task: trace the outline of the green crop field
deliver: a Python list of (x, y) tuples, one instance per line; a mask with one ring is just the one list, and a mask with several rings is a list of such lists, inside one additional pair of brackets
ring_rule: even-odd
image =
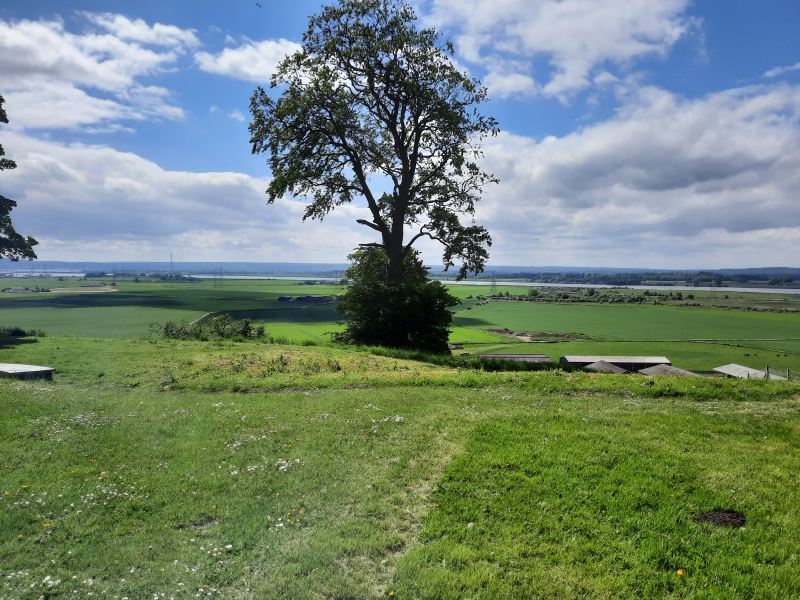
[[(667, 356), (676, 366), (689, 369), (706, 370), (733, 362), (762, 369), (768, 366), (773, 369), (800, 371), (800, 312), (767, 312), (658, 305), (546, 303), (502, 301), (473, 306), (456, 314), (455, 323), (460, 328), (451, 335), (451, 341), (466, 344), (465, 350), (474, 353), (539, 353), (547, 355), (556, 361), (563, 354), (607, 355), (614, 354)], [(483, 342), (461, 332), (482, 331), (488, 333), (494, 329), (506, 329), (517, 332), (569, 334), (586, 339), (548, 343), (522, 343), (515, 337), (506, 335), (492, 341)]]
[[(799, 299), (789, 297), (739, 293), (730, 295), (731, 308), (641, 304), (519, 302), (499, 300), (479, 304), (475, 298), (490, 291), (486, 286), (462, 285), (449, 288), (463, 301), (457, 309), (450, 341), (467, 345), (465, 352), (541, 352), (557, 360), (564, 353), (666, 355), (679, 367), (706, 370), (732, 361), (757, 368), (800, 369), (800, 312), (768, 312), (739, 309), (769, 305), (770, 299), (787, 305)], [(278, 302), (279, 296), (336, 295), (344, 289), (339, 285), (309, 284), (301, 281), (243, 280), (176, 282), (133, 281), (129, 278), (115, 282), (117, 291), (86, 293), (64, 292), (5, 294), (0, 295), (0, 325), (13, 325), (50, 334), (95, 337), (147, 337), (153, 328), (169, 320), (191, 321), (211, 312), (225, 312), (263, 324), (270, 336), (287, 340), (329, 342), (329, 334), (342, 329), (336, 306)], [(577, 341), (530, 345), (510, 336), (495, 334), (492, 329), (571, 335), (587, 338)], [(81, 286), (109, 286), (112, 280), (70, 281), (13, 279), (14, 285), (77, 289)], [(499, 285), (498, 293), (526, 294), (526, 289)], [(640, 294), (639, 290), (621, 290), (622, 295)], [(710, 299), (712, 294), (698, 293), (698, 297)], [(570, 294), (584, 294), (582, 290), (570, 290)]]
[(455, 322), (459, 325), (481, 328), (507, 328), (514, 331), (575, 333), (611, 340), (664, 340), (785, 338), (790, 337), (800, 338), (800, 313), (749, 312), (745, 311), (653, 305), (549, 304), (503, 301), (495, 301), (486, 305), (475, 307), (468, 313), (460, 313)]
[[(209, 312), (223, 311), (275, 325), (275, 335), (288, 335), (294, 339), (318, 337), (324, 331), (338, 329), (335, 323), (339, 316), (331, 306), (315, 306), (278, 302), (278, 296), (325, 295), (340, 293), (341, 287), (326, 285), (307, 285), (302, 282), (230, 280), (215, 283), (209, 280), (169, 283), (123, 280), (116, 283), (118, 291), (106, 293), (43, 293), (1, 294), (0, 299), (0, 325), (13, 325), (29, 329), (41, 330), (49, 334), (64, 334), (94, 337), (127, 337), (148, 335), (151, 324), (162, 324), (168, 320), (193, 320)], [(59, 281), (52, 279), (14, 280), (14, 286), (38, 286), (52, 288), (107, 284), (111, 280), (96, 280), (84, 282)], [(297, 331), (292, 331), (294, 323), (298, 323)]]
[[(368, 350), (247, 342), (192, 342), (50, 335), (42, 338), (8, 338), (0, 341), (0, 360), (52, 365), (58, 369), (53, 382), (0, 380), (0, 566), (0, 598), (278, 598), (282, 599), (473, 598), (792, 598), (800, 595), (800, 387), (797, 383), (549, 372), (489, 373), (375, 355)], [(741, 512), (747, 527), (728, 528), (695, 521), (699, 514), (721, 509)]]

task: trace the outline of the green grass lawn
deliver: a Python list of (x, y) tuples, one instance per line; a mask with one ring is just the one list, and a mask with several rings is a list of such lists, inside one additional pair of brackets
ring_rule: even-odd
[[(709, 379), (650, 378), (555, 372), (499, 373), (459, 370), (346, 349), (249, 343), (103, 339), (51, 336), (0, 347), (0, 360), (49, 364), (59, 368), (53, 382), (0, 381), (0, 566), (0, 598), (34, 597), (225, 598), (443, 598), (620, 597), (791, 598), (800, 594), (800, 384)], [(693, 522), (698, 513), (720, 508), (742, 511), (748, 521), (745, 529), (722, 529)]]

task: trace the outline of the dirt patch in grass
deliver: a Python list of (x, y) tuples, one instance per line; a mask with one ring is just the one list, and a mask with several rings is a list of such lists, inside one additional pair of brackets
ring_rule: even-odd
[(587, 340), (591, 337), (582, 334), (561, 332), (549, 332), (537, 331), (533, 332), (515, 331), (506, 328), (500, 329), (489, 329), (487, 332), (514, 337), (525, 342), (560, 341)]
[(743, 514), (736, 511), (728, 510), (714, 510), (699, 515), (694, 518), (695, 523), (710, 523), (717, 526), (736, 528), (745, 527), (746, 519)]

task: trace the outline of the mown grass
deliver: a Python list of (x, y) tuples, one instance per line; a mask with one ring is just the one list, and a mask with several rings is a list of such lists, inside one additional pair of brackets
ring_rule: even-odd
[[(0, 360), (49, 364), (59, 369), (53, 382), (0, 381), (0, 452), (3, 458), (0, 474), (0, 597), (94, 597), (377, 598), (392, 593), (401, 598), (612, 597), (791, 597), (800, 593), (798, 569), (800, 433), (800, 385), (786, 383), (596, 375), (560, 372), (488, 372), (324, 346), (49, 337), (0, 349)], [(692, 523), (695, 513), (720, 507), (740, 510), (749, 518), (746, 530), (717, 530)]]
[[(531, 414), (482, 420), (471, 433), (464, 452), (451, 463), (440, 482), (419, 545), (402, 561), (396, 587), (405, 598), (657, 598), (661, 597), (788, 598), (800, 595), (798, 543), (792, 532), (800, 528), (796, 414), (765, 417), (725, 407), (654, 406), (650, 404), (597, 401), (587, 403), (572, 401), (532, 407)], [(695, 516), (716, 509), (738, 510), (748, 519), (745, 529), (728, 529), (694, 522)], [(788, 460), (774, 460), (777, 452)]]

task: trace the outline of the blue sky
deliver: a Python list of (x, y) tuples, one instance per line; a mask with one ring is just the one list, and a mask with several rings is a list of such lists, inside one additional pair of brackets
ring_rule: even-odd
[[(501, 184), (487, 191), (476, 218), (494, 234), (493, 264), (700, 268), (800, 264), (800, 35), (800, 5), (793, 1), (689, 2), (685, 0), (492, 0), (422, 0), (416, 3), (422, 24), (435, 26), (455, 43), (457, 64), (486, 83), (492, 97), (484, 111), (497, 117), (503, 133), (486, 144), (485, 167), (501, 177)], [(364, 207), (343, 207), (323, 223), (301, 223), (302, 199), (290, 198), (266, 207), (263, 194), (269, 175), (263, 157), (250, 156), (247, 129), (249, 96), (257, 83), (265, 81), (280, 57), (296, 48), (310, 14), (318, 10), (319, 2), (227, 2), (5, 2), (0, 5), (0, 91), (6, 98), (11, 125), (0, 130), (0, 141), (20, 168), (2, 175), (0, 192), (20, 202), (14, 218), (19, 229), (40, 239), (39, 258), (55, 260), (163, 260), (172, 250), (178, 260), (341, 261), (358, 242), (370, 240), (369, 231), (355, 224)], [(438, 262), (437, 248), (423, 247), (428, 263)]]

